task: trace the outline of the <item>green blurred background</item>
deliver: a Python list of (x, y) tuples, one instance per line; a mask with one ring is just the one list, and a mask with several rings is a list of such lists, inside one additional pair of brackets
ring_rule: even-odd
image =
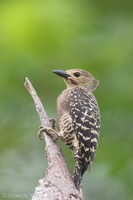
[[(39, 95), (50, 118), (56, 118), (56, 100), (58, 96), (65, 87), (65, 85), (61, 79), (51, 72), (55, 69), (61, 69), (65, 70), (73, 68), (81, 68), (87, 70), (100, 81), (100, 85), (94, 93), (99, 103), (102, 123), (99, 145), (95, 159), (90, 173), (85, 173), (83, 180), (83, 191), (86, 200), (119, 200), (129, 200), (133, 199), (133, 176), (132, 172), (133, 166), (133, 64), (133, 1), (123, 0), (81, 0), (15, 0), (1, 0), (0, 3), (0, 106), (0, 199), (31, 199), (31, 195), (34, 191), (36, 186), (38, 186), (38, 180), (44, 177), (47, 164), (44, 151), (45, 144), (37, 139), (37, 134), (40, 123), (32, 100), (24, 86), (25, 77), (29, 78)], [(73, 172), (74, 164), (70, 151), (61, 143), (62, 148), (70, 168)]]

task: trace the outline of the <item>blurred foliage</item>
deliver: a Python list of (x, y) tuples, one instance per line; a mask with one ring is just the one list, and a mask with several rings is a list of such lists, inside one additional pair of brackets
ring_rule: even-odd
[[(133, 25), (132, 21), (133, 15), (132, 9), (133, 5), (133, 1), (115, 0), (110, 1), (86, 0), (81, 1), (79, 0), (48, 0), (0, 0), (0, 7), (0, 98), (0, 150), (1, 154), (0, 171), (0, 199), (7, 198), (22, 199), (31, 199), (31, 195), (38, 184), (38, 180), (44, 176), (45, 170), (47, 163), (44, 157), (44, 143), (38, 140), (37, 135), (38, 128), (40, 123), (31, 98), (24, 87), (24, 83), (26, 75), (30, 79), (42, 100), (49, 116), (56, 118), (56, 100), (58, 96), (66, 86), (60, 78), (51, 73), (53, 69), (60, 69), (81, 68), (87, 70), (100, 80), (100, 85), (94, 93), (99, 103), (102, 123), (100, 139), (96, 157), (90, 173), (86, 172), (83, 181), (83, 188), (85, 199), (98, 200), (110, 200), (114, 199), (129, 200), (133, 199), (133, 178), (132, 174), (133, 162), (133, 91), (133, 69), (132, 65), (133, 57)], [(74, 165), (70, 151), (60, 142), (62, 148), (71, 170), (73, 171)]]

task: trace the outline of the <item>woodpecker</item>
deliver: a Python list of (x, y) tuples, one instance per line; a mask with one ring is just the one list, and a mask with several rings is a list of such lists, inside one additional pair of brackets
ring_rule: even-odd
[[(72, 150), (74, 159), (75, 161), (74, 182), (77, 189), (80, 190), (81, 180), (84, 173), (88, 168), (90, 169), (92, 163), (96, 152), (96, 149), (98, 145), (98, 141), (100, 129), (100, 113), (99, 109), (98, 104), (93, 94), (93, 90), (94, 91), (98, 85), (99, 81), (94, 78), (89, 72), (79, 69), (72, 69), (67, 71), (59, 70), (52, 71), (63, 78), (65, 82), (67, 87), (59, 96), (57, 100), (57, 108), (58, 120), (60, 132), (55, 132), (56, 135), (61, 138), (64, 143)], [(48, 131), (44, 130), (47, 132), (50, 132)]]

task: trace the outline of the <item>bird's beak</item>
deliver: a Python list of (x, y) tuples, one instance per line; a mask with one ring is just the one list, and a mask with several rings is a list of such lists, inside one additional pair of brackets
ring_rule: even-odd
[(53, 70), (53, 74), (54, 73), (64, 78), (69, 79), (67, 78), (71, 76), (65, 71), (63, 70)]

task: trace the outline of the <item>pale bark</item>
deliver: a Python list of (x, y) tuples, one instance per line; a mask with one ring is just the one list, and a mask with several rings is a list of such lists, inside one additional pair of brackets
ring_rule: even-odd
[[(78, 191), (75, 187), (73, 180), (73, 178), (69, 170), (61, 150), (57, 142), (52, 140), (50, 136), (45, 133), (44, 132), (44, 136), (46, 144), (46, 156), (48, 164), (48, 168), (46, 170), (46, 175), (43, 179), (39, 180), (39, 186), (35, 188), (35, 192), (32, 199), (33, 200), (82, 200), (84, 199), (83, 197), (82, 190)], [(35, 90), (27, 77), (26, 79), (25, 86), (32, 97), (34, 101), (36, 109), (38, 113), (42, 127), (48, 126), (52, 129), (49, 119), (37, 94)]]

